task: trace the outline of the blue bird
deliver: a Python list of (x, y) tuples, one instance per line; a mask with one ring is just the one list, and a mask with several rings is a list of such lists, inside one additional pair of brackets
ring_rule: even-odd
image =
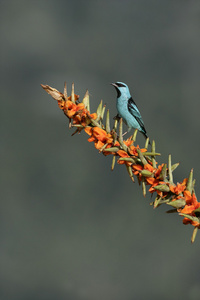
[(117, 101), (116, 105), (118, 113), (117, 117), (118, 117), (122, 118), (125, 123), (128, 127), (128, 133), (132, 128), (137, 129), (146, 137), (144, 138), (148, 138), (141, 115), (136, 104), (132, 98), (128, 87), (125, 83), (121, 82), (117, 82), (115, 83), (111, 83), (115, 88), (117, 92)]

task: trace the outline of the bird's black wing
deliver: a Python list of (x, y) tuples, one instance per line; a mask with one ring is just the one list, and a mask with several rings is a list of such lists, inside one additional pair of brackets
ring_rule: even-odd
[(135, 102), (132, 98), (133, 97), (129, 98), (128, 103), (128, 110), (135, 118), (139, 124), (141, 128), (141, 131), (145, 134), (143, 135), (147, 136), (146, 134), (146, 130), (144, 126), (144, 122), (143, 121), (140, 113)]

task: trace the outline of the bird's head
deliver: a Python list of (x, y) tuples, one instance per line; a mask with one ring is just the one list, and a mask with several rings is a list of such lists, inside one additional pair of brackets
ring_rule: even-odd
[(125, 83), (121, 82), (117, 82), (115, 83), (111, 83), (111, 86), (112, 84), (115, 88), (117, 92), (117, 97), (118, 99), (121, 95), (128, 98), (129, 99), (131, 97), (130, 92), (128, 87)]

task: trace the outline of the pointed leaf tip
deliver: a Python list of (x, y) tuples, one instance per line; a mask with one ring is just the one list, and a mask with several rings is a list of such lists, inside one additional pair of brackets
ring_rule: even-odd
[(114, 154), (112, 161), (111, 169), (113, 172), (115, 164), (116, 160), (116, 156)]
[(74, 87), (74, 83), (72, 83), (72, 87), (71, 96), (71, 100), (74, 104), (75, 102), (75, 98)]
[(50, 85), (45, 85), (41, 84), (41, 87), (50, 95), (51, 95), (54, 100), (59, 101), (64, 100), (64, 95), (56, 89), (49, 86)]
[(193, 231), (193, 233), (191, 239), (191, 243), (194, 243), (198, 230), (198, 227), (195, 227)]
[(191, 169), (188, 179), (186, 188), (189, 192), (190, 190), (190, 193), (192, 193), (193, 187), (193, 169)]
[(107, 133), (111, 132), (110, 131), (110, 121), (109, 112), (109, 108), (107, 111), (106, 119), (106, 123), (105, 128)]
[(64, 86), (64, 96), (66, 102), (68, 100), (67, 95), (67, 85), (65, 81)]
[(89, 96), (89, 92), (87, 89), (82, 102), (84, 104), (86, 109), (90, 112), (90, 107)]

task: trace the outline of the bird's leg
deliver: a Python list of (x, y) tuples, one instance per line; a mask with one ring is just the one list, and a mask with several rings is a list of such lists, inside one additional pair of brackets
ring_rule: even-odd
[[(118, 121), (116, 122), (119, 122), (121, 118), (119, 114), (117, 114), (113, 119)], [(126, 133), (122, 134), (122, 136), (126, 134), (128, 132), (124, 132)]]
[(129, 126), (128, 129), (124, 134), (123, 132), (122, 136), (123, 136), (127, 134), (129, 131), (130, 133), (131, 128)]
[[(117, 114), (113, 119), (118, 121), (119, 122), (121, 118), (119, 114)], [(122, 137), (126, 135), (131, 129), (132, 128), (128, 128), (128, 130), (122, 134)]]
[(126, 131), (126, 132), (121, 135), (124, 136), (130, 131)]

